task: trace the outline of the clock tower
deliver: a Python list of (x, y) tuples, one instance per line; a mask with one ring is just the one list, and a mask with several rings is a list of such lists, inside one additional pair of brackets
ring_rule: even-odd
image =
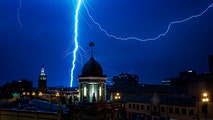
[(42, 92), (42, 93), (46, 92), (47, 82), (47, 76), (45, 75), (44, 66), (45, 65), (42, 65), (41, 72), (38, 78), (38, 92)]

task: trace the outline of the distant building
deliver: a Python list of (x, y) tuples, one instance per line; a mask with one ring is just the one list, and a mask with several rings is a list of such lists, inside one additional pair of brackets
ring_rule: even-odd
[(33, 89), (32, 85), (32, 81), (24, 80), (14, 80), (16, 81), (12, 81), (12, 83), (8, 83), (4, 84), (2, 88), (3, 90), (2, 89), (3, 92), (16, 93), (21, 93), (25, 91), (31, 92)]
[(12, 81), (11, 86), (11, 88), (10, 89), (14, 92), (19, 92), (17, 93), (26, 92), (32, 92), (33, 88), (33, 84), (32, 81), (26, 80), (22, 79), (24, 80), (20, 80)]
[[(213, 60), (212, 56), (209, 56), (209, 62), (210, 72), (205, 72), (201, 74), (197, 74), (196, 71), (192, 70), (184, 71), (179, 73), (177, 77), (166, 79), (162, 81), (162, 85), (148, 85), (144, 84), (136, 85), (129, 83), (128, 85), (127, 83), (129, 76), (124, 74), (122, 74), (113, 78), (113, 82), (114, 82), (112, 90), (114, 100), (116, 101), (119, 107), (117, 113), (124, 118), (124, 117), (129, 120), (166, 120), (171, 119), (190, 120), (195, 119), (199, 120), (207, 118), (209, 119), (213, 119), (213, 102), (212, 104), (213, 96), (213, 86), (212, 88), (213, 83), (212, 64), (212, 60)], [(119, 96), (119, 99), (115, 99), (117, 98), (117, 92)]]
[(116, 89), (120, 89), (122, 87), (133, 86), (137, 86), (138, 84), (138, 76), (136, 75), (131, 75), (126, 73), (122, 73), (118, 76), (114, 76), (113, 79), (113, 87)]
[(171, 85), (171, 79), (165, 79), (162, 81), (162, 85)]
[(179, 72), (179, 76), (178, 77), (166, 79), (162, 81), (162, 85), (168, 85), (177, 86), (186, 87), (187, 83), (186, 85), (186, 81), (196, 76), (196, 74), (197, 76), (196, 71), (192, 70), (187, 70), (189, 71), (185, 71)]
[(195, 96), (195, 97), (199, 97), (201, 92), (208, 91), (211, 98), (213, 98), (213, 90), (212, 86), (213, 82), (213, 74), (207, 72), (200, 74), (196, 74), (196, 71), (190, 70), (188, 71), (181, 72), (180, 71), (179, 76), (172, 78), (163, 80), (162, 83), (164, 85), (168, 85), (181, 87), (185, 89), (188, 95)]
[(196, 71), (192, 70), (184, 71), (179, 73), (179, 76), (176, 77), (163, 80), (162, 83), (164, 85), (178, 86), (186, 89), (187, 94), (192, 96), (199, 97), (200, 97), (200, 93), (205, 92), (203, 91), (208, 91), (209, 95), (210, 98), (213, 99), (213, 86), (212, 88), (213, 80), (213, 72), (212, 74), (213, 66), (213, 55), (209, 55), (208, 57), (209, 63), (209, 72), (205, 72), (200, 74), (197, 74)]
[(38, 78), (38, 92), (42, 92), (42, 93), (46, 92), (47, 86), (47, 76), (45, 75), (44, 66), (42, 65), (41, 73), (40, 74)]
[(2, 86), (2, 90), (0, 94), (0, 99), (8, 99), (12, 97), (12, 94), (16, 94), (19, 95), (20, 98), (22, 94), (25, 93), (29, 95), (33, 90), (33, 86), (32, 83), (33, 85), (32, 81), (27, 80), (23, 79), (24, 80), (16, 80), (11, 82), (13, 83), (7, 83)]

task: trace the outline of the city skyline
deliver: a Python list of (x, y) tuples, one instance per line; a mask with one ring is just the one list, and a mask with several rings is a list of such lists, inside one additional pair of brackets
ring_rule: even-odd
[[(78, 81), (77, 78), (80, 74), (84, 63), (90, 59), (90, 51), (87, 47), (92, 40), (95, 44), (94, 51), (94, 57), (101, 65), (105, 75), (107, 75), (109, 81), (112, 81), (112, 77), (120, 74), (121, 72), (138, 75), (139, 77), (139, 83), (155, 84), (160, 84), (163, 79), (166, 78), (177, 76), (179, 71), (191, 70), (195, 70), (199, 73), (208, 71), (208, 55), (213, 54), (213, 33), (212, 35), (213, 28), (212, 17), (213, 8), (211, 8), (203, 15), (183, 23), (173, 25), (167, 35), (154, 41), (141, 42), (136, 40), (132, 40), (122, 41), (107, 37), (91, 20), (88, 16), (83, 6), (80, 11), (79, 22), (79, 43), (80, 47), (78, 55), (78, 59), (76, 63), (76, 68), (74, 72), (74, 86), (77, 86)], [(44, 1), (39, 0), (31, 1), (22, 1), (21, 5), (17, 0), (12, 1), (0, 1), (0, 16), (1, 18), (0, 23), (0, 50), (1, 48), (0, 77), (1, 85), (7, 82), (20, 79), (32, 80), (35, 87), (38, 83), (38, 78), (41, 69), (41, 65), (44, 64), (47, 77), (47, 86), (69, 86), (70, 82), (70, 73), (72, 57), (72, 51), (74, 47), (73, 38), (74, 11), (76, 2), (70, 0), (60, 1), (54, 1), (50, 0)], [(213, 2), (212, 0), (202, 1), (170, 1), (166, 0), (162, 2), (156, 1), (142, 1), (138, 0), (134, 2), (127, 0), (122, 0), (114, 1), (111, 0), (107, 1), (86, 1), (85, 3), (93, 18), (103, 26), (106, 30), (114, 35), (123, 37), (134, 36), (141, 38), (152, 38), (164, 32), (171, 21), (181, 20), (200, 13), (208, 7)]]

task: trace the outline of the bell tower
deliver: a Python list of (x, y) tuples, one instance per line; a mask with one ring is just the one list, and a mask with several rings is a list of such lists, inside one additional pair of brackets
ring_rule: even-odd
[(47, 76), (45, 74), (44, 65), (42, 65), (41, 72), (38, 78), (38, 92), (42, 92), (42, 93), (46, 92), (47, 82)]

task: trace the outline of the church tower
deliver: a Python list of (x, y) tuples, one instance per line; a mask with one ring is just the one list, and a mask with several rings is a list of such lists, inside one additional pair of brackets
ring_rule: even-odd
[(107, 77), (103, 75), (103, 71), (101, 65), (97, 62), (93, 56), (93, 53), (92, 48), (94, 45), (94, 43), (92, 41), (89, 46), (91, 47), (91, 57), (84, 65), (82, 71), (82, 76), (81, 74), (78, 78), (79, 82), (79, 101), (83, 103), (100, 102), (105, 102), (106, 100), (106, 83)]
[(42, 92), (42, 93), (46, 92), (47, 82), (47, 76), (45, 75), (44, 66), (45, 65), (42, 65), (41, 72), (38, 78), (38, 92)]

